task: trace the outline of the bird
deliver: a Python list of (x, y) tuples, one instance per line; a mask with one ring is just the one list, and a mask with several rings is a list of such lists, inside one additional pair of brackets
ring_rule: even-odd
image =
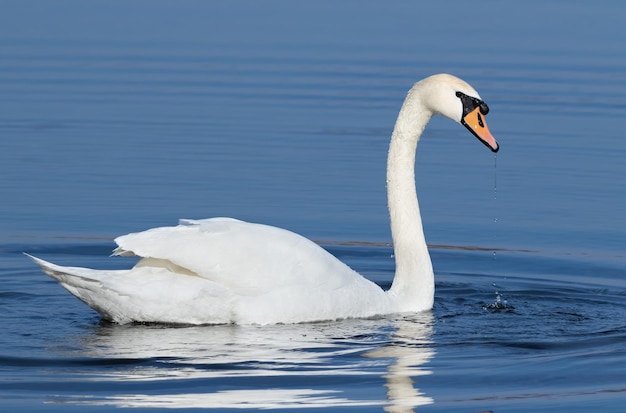
[(371, 317), (428, 311), (433, 308), (435, 289), (434, 273), (424, 234), (415, 183), (415, 160), (417, 146), (423, 131), (433, 115), (442, 115), (465, 127), (495, 154), (500, 146), (489, 130), (485, 118), (490, 109), (474, 88), (458, 77), (444, 73), (429, 76), (415, 83), (408, 92), (399, 112), (391, 137), (387, 159), (386, 185), (389, 215), (395, 262), (395, 274), (390, 288), (386, 290), (359, 274), (316, 243), (298, 234), (282, 228), (223, 217), (204, 219), (183, 219), (175, 226), (158, 227), (117, 237), (113, 255), (140, 257), (132, 269), (106, 270), (60, 266), (27, 254), (46, 273), (79, 299), (99, 313), (102, 319), (117, 323), (155, 323), (200, 325), (221, 324), (285, 324)]

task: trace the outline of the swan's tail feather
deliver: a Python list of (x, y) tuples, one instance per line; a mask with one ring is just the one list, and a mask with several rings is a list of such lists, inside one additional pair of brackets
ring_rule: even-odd
[[(122, 323), (124, 322), (115, 311), (115, 302), (119, 301), (121, 294), (118, 292), (106, 287), (96, 276), (98, 271), (77, 267), (65, 267), (54, 264), (28, 254), (25, 254), (41, 267), (46, 274), (58, 282), (73, 295), (96, 311), (105, 319)], [(94, 273), (91, 277), (89, 273)]]
[[(25, 253), (25, 255), (32, 259), (36, 264), (40, 266), (45, 273), (60, 283), (64, 286), (68, 285), (78, 287), (82, 287), (86, 284), (95, 283), (101, 286), (101, 284), (98, 280), (74, 273), (70, 272), (73, 267), (62, 267)], [(76, 270), (80, 270), (78, 267)]]
[(105, 319), (121, 324), (133, 322), (158, 322), (178, 324), (223, 324), (233, 322), (234, 318), (232, 293), (226, 288), (195, 275), (182, 272), (173, 272), (173, 268), (161, 265), (151, 267), (148, 263), (162, 264), (155, 260), (149, 261), (144, 265), (139, 265), (130, 270), (99, 270), (77, 267), (63, 267), (30, 255), (25, 254), (41, 267), (46, 274), (60, 283), (65, 289), (96, 311)]

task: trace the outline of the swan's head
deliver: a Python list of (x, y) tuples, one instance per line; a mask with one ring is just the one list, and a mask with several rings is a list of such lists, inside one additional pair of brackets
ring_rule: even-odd
[(454, 76), (446, 74), (437, 74), (424, 79), (415, 85), (415, 89), (419, 89), (423, 104), (430, 109), (433, 113), (437, 113), (449, 118), (463, 125), (484, 144), (494, 152), (499, 151), (499, 145), (488, 129), (485, 117), (489, 111), (487, 104), (481, 99), (477, 91), (464, 81)]

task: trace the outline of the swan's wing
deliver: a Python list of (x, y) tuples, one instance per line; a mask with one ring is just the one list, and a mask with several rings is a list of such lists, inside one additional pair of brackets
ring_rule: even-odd
[(106, 318), (117, 322), (148, 321), (201, 324), (234, 323), (250, 324), (287, 323), (369, 316), (389, 312), (390, 306), (387, 295), (377, 285), (362, 277), (322, 248), (307, 239), (289, 231), (273, 227), (222, 218), (196, 221), (185, 220), (179, 226), (158, 228), (117, 238), (116, 254), (144, 257), (135, 267), (129, 270), (114, 271), (60, 266), (32, 257), (48, 275), (57, 280), (68, 290)]
[(255, 296), (293, 287), (305, 291), (307, 287), (317, 290), (334, 290), (365, 282), (370, 283), (315, 243), (293, 232), (270, 226), (245, 222), (228, 218), (213, 218), (204, 220), (182, 220), (178, 226), (156, 228), (119, 237), (115, 240), (119, 246), (114, 253), (120, 255), (134, 255), (148, 259), (142, 265), (160, 265), (179, 269), (179, 272), (194, 274), (228, 288), (237, 294)]

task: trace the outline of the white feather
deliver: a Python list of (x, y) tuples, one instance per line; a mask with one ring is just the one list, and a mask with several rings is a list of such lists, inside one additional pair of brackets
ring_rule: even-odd
[(391, 289), (386, 292), (351, 269), (318, 245), (299, 235), (284, 229), (227, 218), (216, 218), (201, 220), (181, 220), (178, 226), (157, 228), (117, 237), (115, 255), (134, 255), (142, 258), (131, 270), (105, 271), (73, 267), (62, 267), (31, 256), (43, 270), (74, 295), (108, 319), (119, 323), (138, 322), (155, 322), (197, 324), (237, 323), (242, 324), (290, 323), (372, 316), (396, 312), (415, 312), (432, 308), (434, 293), (434, 275), (423, 232), (414, 179), (415, 151), (422, 131), (433, 114), (441, 114), (458, 122), (463, 111), (455, 91), (478, 97), (473, 88), (461, 80), (449, 75), (435, 75), (416, 83), (409, 92), (398, 117), (392, 136), (388, 158), (387, 180), (388, 198), (396, 266), (396, 272)]

